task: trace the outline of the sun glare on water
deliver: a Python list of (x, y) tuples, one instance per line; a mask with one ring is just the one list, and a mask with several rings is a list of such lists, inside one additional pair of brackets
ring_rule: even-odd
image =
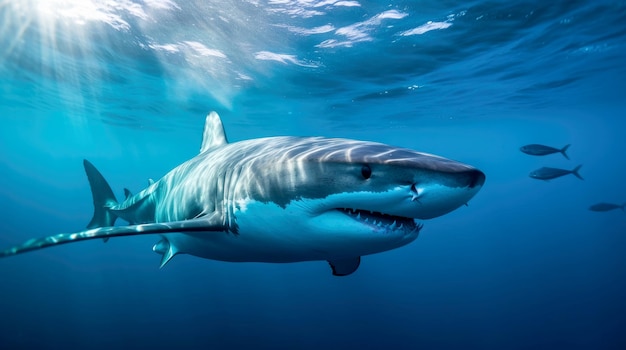
[[(32, 67), (33, 79), (41, 80), (42, 76), (51, 80), (57, 85), (63, 81), (78, 91), (66, 91), (67, 98), (73, 97), (72, 104), (81, 104), (77, 99), (84, 98), (85, 92), (98, 88), (98, 84), (108, 73), (101, 61), (108, 60), (107, 64), (129, 70), (128, 63), (137, 63), (137, 55), (150, 55), (150, 61), (158, 60), (160, 69), (175, 78), (167, 93), (176, 98), (184, 99), (199, 91), (190, 91), (190, 86), (212, 97), (224, 106), (228, 108), (237, 89), (250, 80), (250, 73), (239, 68), (248, 66), (257, 60), (253, 53), (246, 55), (240, 54), (242, 49), (250, 49), (248, 39), (253, 32), (257, 44), (260, 32), (258, 27), (247, 26), (245, 10), (239, 9), (237, 4), (228, 1), (185, 3), (185, 11), (173, 0), (4, 0), (0, 0), (0, 34), (5, 44), (0, 48), (0, 57), (20, 67), (3, 68), (23, 72), (23, 63), (29, 62), (28, 72)], [(117, 72), (125, 79), (138, 77), (137, 75)]]
[[(15, 95), (31, 95), (30, 103), (41, 101), (54, 101), (65, 107), (74, 124), (83, 124), (85, 116), (79, 112), (85, 110), (85, 106), (90, 105), (92, 109), (96, 104), (90, 102), (96, 94), (94, 81), (100, 79), (100, 71), (92, 65), (84, 64), (94, 44), (91, 36), (96, 28), (89, 25), (95, 22), (105, 22), (114, 27), (124, 29), (125, 21), (117, 15), (107, 10), (111, 8), (111, 2), (104, 1), (100, 5), (95, 1), (81, 0), (6, 0), (0, 4), (0, 36), (2, 43), (0, 47), (0, 68), (7, 79), (15, 79), (19, 82), (27, 79), (31, 84), (15, 84), (24, 87), (25, 91), (16, 90)], [(74, 116), (68, 111), (76, 111)]]

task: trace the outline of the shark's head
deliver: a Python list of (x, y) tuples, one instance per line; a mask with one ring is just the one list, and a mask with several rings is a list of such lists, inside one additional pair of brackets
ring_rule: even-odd
[[(308, 232), (320, 249), (328, 249), (332, 242), (343, 243), (336, 251), (347, 252), (352, 246), (355, 251), (350, 253), (361, 255), (391, 249), (409, 242), (417, 237), (421, 223), (414, 221), (438, 217), (466, 204), (483, 186), (486, 176), (479, 170), (458, 162), (436, 156), (378, 143), (343, 139), (279, 137), (253, 140), (255, 152), (245, 152), (252, 156), (245, 160), (245, 169), (242, 173), (247, 194), (236, 197), (253, 198), (254, 202), (267, 204), (283, 211), (268, 211), (266, 215), (255, 215), (263, 218), (257, 222), (272, 231), (283, 230), (287, 227), (293, 227), (300, 231)], [(252, 205), (245, 209), (254, 210)]]
[[(305, 160), (309, 173), (314, 173), (317, 179), (316, 191), (324, 192), (325, 196), (318, 203), (317, 212), (336, 211), (345, 215), (365, 226), (373, 226), (372, 221), (392, 224), (394, 220), (403, 222), (412, 219), (429, 219), (443, 215), (467, 203), (481, 189), (486, 177), (481, 171), (466, 165), (440, 157), (414, 151), (376, 143), (348, 140), (331, 140), (319, 140), (327, 145), (317, 145), (318, 152), (308, 154)], [(355, 214), (361, 214), (361, 220), (355, 218)]]

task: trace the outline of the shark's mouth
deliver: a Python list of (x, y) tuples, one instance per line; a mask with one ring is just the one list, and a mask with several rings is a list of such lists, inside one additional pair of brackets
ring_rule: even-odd
[(394, 231), (396, 230), (411, 231), (422, 229), (422, 224), (418, 224), (411, 218), (392, 215), (374, 211), (356, 209), (346, 208), (337, 208), (338, 211), (350, 217), (355, 220), (372, 227), (373, 228), (377, 228)]

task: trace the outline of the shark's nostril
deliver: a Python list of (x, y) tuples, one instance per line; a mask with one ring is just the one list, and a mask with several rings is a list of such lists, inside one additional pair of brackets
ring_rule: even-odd
[(420, 192), (416, 187), (416, 184), (412, 184), (410, 189), (411, 191), (411, 196), (412, 196), (411, 200), (415, 202), (419, 202)]

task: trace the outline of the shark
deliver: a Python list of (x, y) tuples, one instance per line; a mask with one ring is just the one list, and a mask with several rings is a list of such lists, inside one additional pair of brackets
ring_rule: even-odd
[[(472, 166), (438, 156), (376, 142), (337, 138), (280, 136), (228, 142), (221, 119), (215, 111), (207, 115), (199, 154), (177, 166), (157, 181), (149, 180), (147, 187), (135, 194), (124, 188), (125, 200), (118, 202), (109, 184), (92, 163), (85, 159), (83, 163), (93, 197), (94, 215), (85, 230), (31, 239), (22, 244), (0, 251), (0, 258), (58, 245), (94, 239), (142, 235), (161, 235), (152, 250), (161, 256), (160, 267), (165, 266), (177, 254), (188, 254), (201, 258), (230, 262), (288, 263), (306, 261), (327, 261), (334, 276), (346, 276), (356, 271), (363, 256), (383, 252), (404, 246), (415, 240), (423, 227), (422, 221), (441, 216), (467, 204), (485, 184), (485, 174)], [(127, 221), (127, 225), (115, 225), (117, 218)]]

